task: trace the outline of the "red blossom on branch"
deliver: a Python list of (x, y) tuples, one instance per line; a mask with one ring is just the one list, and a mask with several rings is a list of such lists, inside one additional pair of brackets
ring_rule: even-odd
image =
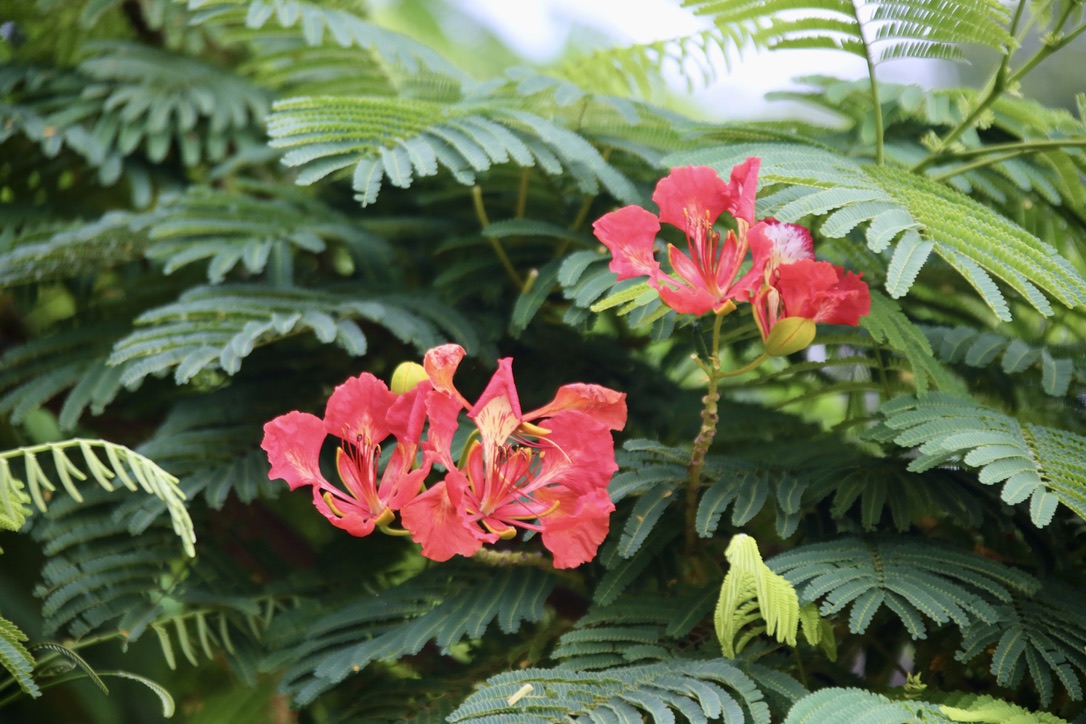
[[(658, 291), (663, 301), (677, 312), (697, 315), (725, 309), (732, 299), (740, 298), (749, 279), (735, 280), (747, 253), (747, 232), (754, 220), (754, 205), (760, 159), (750, 158), (733, 169), (729, 183), (725, 183), (711, 167), (690, 167), (676, 168), (657, 185), (653, 198), (660, 210), (659, 217), (638, 206), (628, 206), (605, 215), (593, 223), (596, 236), (608, 247), (613, 257), (610, 267), (621, 280), (647, 275), (649, 285)], [(668, 244), (667, 253), (674, 275), (664, 273), (654, 255), (654, 243), (662, 222), (681, 228), (686, 237), (686, 252)], [(712, 227), (725, 210), (736, 219), (737, 232), (728, 231), (724, 238)]]
[[(726, 184), (711, 167), (687, 167), (674, 169), (658, 183), (653, 198), (660, 210), (659, 216), (637, 206), (628, 206), (604, 215), (593, 224), (596, 235), (612, 253), (610, 268), (622, 280), (644, 276), (667, 305), (679, 313), (701, 315), (711, 310), (721, 315), (733, 310), (735, 301), (752, 301), (755, 319), (764, 340), (768, 341), (774, 327), (783, 319), (794, 318), (785, 332), (774, 337), (769, 354), (785, 354), (803, 348), (814, 339), (814, 323), (856, 325), (870, 310), (870, 292), (860, 276), (823, 261), (815, 261), (813, 240), (808, 228), (768, 218), (755, 222), (755, 197), (760, 159), (753, 157), (734, 167)], [(668, 244), (668, 259), (674, 274), (665, 273), (654, 255), (655, 240), (663, 222), (682, 228), (688, 241), (686, 253)], [(723, 238), (712, 226), (724, 211), (734, 217), (736, 228)], [(751, 262), (745, 274), (737, 279), (749, 250)]]
[[(356, 536), (367, 536), (377, 527), (393, 521), (395, 511), (418, 493), (422, 481), (429, 472), (429, 462), (416, 469), (415, 460), (424, 421), (423, 399), (431, 385), (425, 383), (402, 395), (391, 392), (384, 383), (367, 372), (338, 386), (328, 400), (324, 419), (294, 410), (265, 424), (262, 446), (272, 465), (268, 478), (286, 480), (291, 490), (311, 485), (314, 505), (334, 525)], [(340, 439), (335, 464), (343, 487), (333, 485), (322, 474), (319, 467), (320, 450), (328, 434)], [(392, 436), (397, 444), (383, 472), (379, 475), (378, 466), (382, 445)]]
[[(426, 445), (427, 456), (447, 469), (446, 477), (406, 505), (400, 513), (404, 526), (422, 546), (423, 555), (438, 560), (475, 553), (484, 544), (514, 537), (518, 528), (540, 532), (543, 545), (553, 553), (555, 568), (571, 568), (593, 559), (608, 530), (610, 513), (615, 509), (605, 489), (616, 469), (611, 431), (624, 427), (626, 416), (625, 395), (597, 385), (578, 384), (563, 386), (550, 404), (523, 414), (512, 374), (512, 359), (502, 359), (488, 386), (474, 404), (468, 403), (451, 382), (464, 352), (454, 344), (430, 350), (423, 362), (435, 389), (428, 399), (430, 431)], [(450, 447), (460, 413), (464, 410), (476, 427), (459, 462), (453, 460)]]
[[(263, 445), (272, 466), (268, 477), (285, 479), (292, 490), (310, 485), (315, 506), (330, 522), (356, 536), (366, 536), (379, 527), (387, 532), (398, 510), (404, 529), (422, 546), (422, 555), (441, 562), (455, 555), (471, 556), (485, 544), (513, 538), (519, 529), (538, 531), (544, 546), (553, 553), (555, 568), (572, 568), (593, 559), (609, 528), (609, 517), (614, 508), (606, 488), (616, 469), (612, 431), (624, 427), (626, 419), (625, 394), (598, 385), (574, 383), (560, 388), (552, 402), (528, 413), (522, 412), (512, 374), (512, 359), (504, 358), (481, 396), (473, 405), (454, 387), (452, 378), (465, 353), (458, 345), (445, 345), (429, 351), (424, 360), (424, 380), (401, 395), (367, 372), (338, 386), (328, 402), (324, 419), (299, 411), (287, 413), (266, 424)], [(320, 450), (328, 434), (341, 439), (336, 461), (342, 488), (326, 481), (319, 467)], [(475, 427), (459, 460), (453, 460), (452, 443), (464, 411)], [(435, 462), (446, 471), (443, 479), (424, 490), (423, 483)], [(382, 472), (378, 469), (382, 446), (394, 441), (396, 446)]]

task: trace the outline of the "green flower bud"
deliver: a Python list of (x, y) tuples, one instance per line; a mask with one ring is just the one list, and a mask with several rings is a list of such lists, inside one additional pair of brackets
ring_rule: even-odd
[(787, 317), (776, 322), (765, 341), (765, 348), (767, 353), (772, 356), (784, 356), (792, 354), (808, 347), (814, 340), (816, 332), (816, 323), (811, 319), (800, 317)]
[(394, 370), (391, 381), (391, 390), (397, 394), (404, 394), (412, 390), (416, 387), (423, 381), (428, 379), (428, 375), (422, 365), (414, 362), (403, 362)]

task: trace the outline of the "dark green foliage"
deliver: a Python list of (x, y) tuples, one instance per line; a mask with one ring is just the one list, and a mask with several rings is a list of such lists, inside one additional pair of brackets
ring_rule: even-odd
[(498, 675), (487, 681), (484, 689), (468, 698), (448, 719), (452, 722), (507, 722), (512, 715), (518, 721), (544, 723), (563, 716), (578, 721), (623, 721), (642, 718), (641, 711), (651, 714), (656, 721), (674, 721), (676, 712), (692, 722), (705, 722), (711, 720), (769, 722), (769, 711), (755, 682), (738, 668), (726, 661), (699, 661), (694, 660), (609, 669), (607, 673), (536, 669)]
[[(290, 706), (306, 721), (394, 721), (1061, 722), (1083, 717), (1086, 627), (1082, 604), (1086, 480), (1083, 345), (1086, 334), (1086, 126), (1081, 116), (1030, 99), (1032, 71), (1083, 32), (1081, 4), (946, 0), (687, 0), (684, 6), (710, 23), (691, 36), (564, 59), (555, 69), (490, 67), (478, 78), (460, 70), (431, 3), (385, 4), (372, 16), (358, 0), (32, 0), (14, 4), (0, 28), (0, 455), (0, 719), (142, 721), (159, 710), (153, 699), (101, 698), (121, 677), (145, 684), (183, 721), (284, 716)], [(525, 534), (489, 547), (486, 558), (430, 562), (407, 537), (346, 535), (314, 510), (310, 493), (269, 478), (262, 425), (292, 409), (320, 416), (334, 387), (365, 371), (387, 381), (397, 366), (449, 341), (467, 348), (456, 385), (475, 400), (500, 358), (513, 357), (522, 409), (544, 405), (560, 385), (587, 381), (625, 392), (630, 419), (617, 435), (611, 525), (594, 561), (554, 571), (544, 535)], [(813, 346), (719, 381), (715, 413), (702, 400), (717, 330), (724, 371), (757, 361), (765, 348), (744, 301), (727, 317), (677, 315), (641, 277), (619, 282), (591, 224), (627, 203), (649, 209), (655, 184), (674, 165), (709, 165), (722, 174), (750, 156), (761, 158), (756, 215), (810, 227), (818, 257), (864, 275), (873, 306), (857, 327), (819, 326)], [(783, 51), (828, 47), (869, 67), (860, 81), (806, 75), (802, 88), (770, 95), (808, 105), (803, 121), (701, 121), (653, 104), (672, 68), (696, 86), (748, 50)], [(996, 52), (986, 86), (929, 91), (880, 79), (885, 62), (901, 58), (973, 60), (971, 45)], [(739, 539), (783, 577), (748, 574), (717, 613), (722, 583), (759, 568), (731, 566), (724, 552)], [(686, 250), (683, 230), (665, 226), (655, 244), (666, 274), (665, 242)], [(692, 442), (707, 419), (716, 432), (703, 460), (692, 457)], [(80, 677), (96, 685), (93, 701), (51, 687)], [(320, 453), (321, 474), (338, 486), (331, 440)]]

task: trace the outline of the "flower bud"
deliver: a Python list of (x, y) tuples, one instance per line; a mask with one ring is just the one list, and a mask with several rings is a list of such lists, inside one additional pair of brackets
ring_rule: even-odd
[(423, 366), (414, 362), (405, 362), (396, 367), (392, 375), (391, 384), (391, 391), (401, 395), (411, 391), (423, 381), (427, 380), (428, 376)]
[(777, 322), (773, 327), (765, 341), (765, 348), (767, 353), (772, 356), (784, 356), (792, 354), (808, 347), (814, 340), (816, 332), (816, 324), (812, 319), (801, 317), (786, 317)]

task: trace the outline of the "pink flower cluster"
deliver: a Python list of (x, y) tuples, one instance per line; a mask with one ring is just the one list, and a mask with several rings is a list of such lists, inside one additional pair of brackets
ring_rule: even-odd
[[(658, 216), (638, 206), (628, 206), (606, 214), (593, 224), (596, 235), (612, 253), (610, 268), (620, 280), (648, 276), (648, 284), (658, 291), (663, 302), (679, 313), (701, 315), (711, 310), (722, 314), (734, 308), (734, 301), (750, 301), (763, 339), (767, 339), (778, 322), (790, 317), (834, 324), (856, 325), (870, 309), (870, 292), (860, 276), (814, 258), (813, 240), (807, 228), (769, 218), (755, 221), (755, 199), (760, 159), (753, 157), (734, 167), (727, 183), (711, 167), (677, 167), (658, 183), (652, 198), (661, 211)], [(665, 273), (653, 254), (661, 222), (680, 228), (686, 235), (686, 251), (669, 244), (666, 252), (673, 274)], [(736, 231), (728, 231), (723, 239), (713, 226), (724, 211), (735, 219)], [(752, 259), (748, 271), (739, 276), (749, 250)]]
[[(338, 386), (328, 401), (324, 418), (294, 410), (265, 424), (263, 446), (271, 464), (270, 479), (284, 478), (292, 490), (310, 485), (315, 506), (332, 524), (358, 537), (389, 526), (398, 514), (403, 527), (422, 547), (422, 555), (437, 561), (475, 554), (484, 544), (515, 538), (518, 529), (538, 531), (557, 568), (571, 568), (593, 559), (607, 532), (613, 506), (606, 488), (616, 469), (612, 431), (622, 429), (626, 420), (625, 394), (594, 384), (572, 384), (561, 387), (553, 401), (536, 410), (522, 413), (509, 358), (503, 359), (479, 399), (472, 404), (454, 387), (453, 376), (465, 353), (458, 345), (443, 345), (425, 354), (422, 380), (411, 389), (398, 393), (367, 372)], [(320, 472), (320, 450), (328, 434), (340, 440), (335, 463), (342, 487), (332, 484)], [(453, 459), (452, 443), (463, 411), (473, 427), (458, 461)], [(441, 470), (444, 477), (426, 488), (425, 482), (431, 472)], [(381, 470), (382, 446), (396, 445)]]

